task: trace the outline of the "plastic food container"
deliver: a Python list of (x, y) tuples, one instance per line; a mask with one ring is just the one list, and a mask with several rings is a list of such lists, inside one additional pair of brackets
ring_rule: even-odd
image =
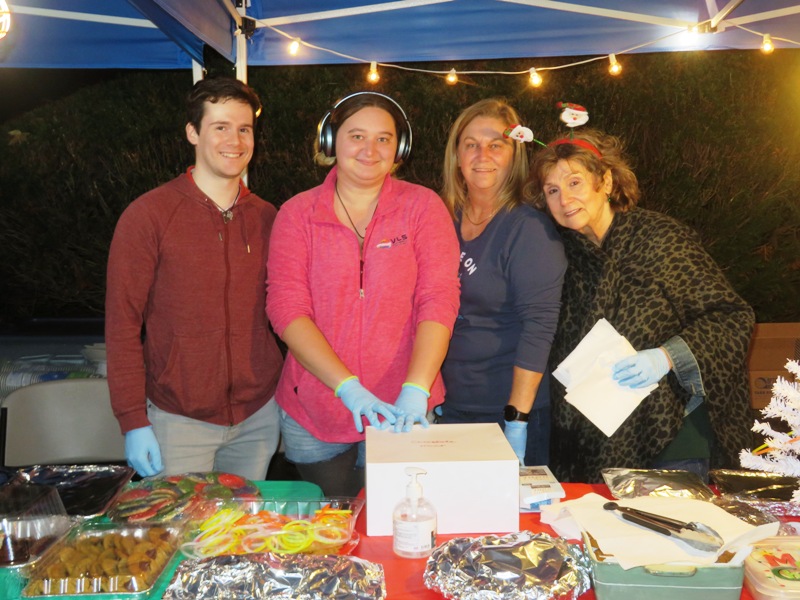
[(0, 567), (18, 567), (32, 564), (52, 545), (67, 532), (73, 523), (66, 514), (63, 504), (54, 487), (20, 484), (0, 487)]
[(129, 467), (118, 465), (86, 465), (60, 466), (35, 466), (19, 470), (15, 479), (40, 485), (49, 485), (55, 487), (63, 503), (67, 514), (87, 518), (99, 516), (105, 513), (126, 484), (131, 480), (135, 470)]
[(613, 555), (604, 554), (590, 534), (584, 533), (584, 545), (591, 562), (592, 578), (597, 600), (674, 600), (678, 597), (682, 600), (740, 600), (744, 572), (743, 565), (721, 562), (726, 554), (721, 556), (717, 563), (709, 565), (672, 564), (650, 565), (623, 570)]
[(209, 473), (192, 473), (142, 481), (126, 487), (108, 512), (109, 517), (112, 521), (133, 523), (148, 522), (195, 521), (206, 519), (227, 502), (234, 504), (247, 500), (254, 500), (260, 497), (260, 493), (255, 483), (232, 474), (211, 472)]
[(22, 593), (23, 597), (99, 594), (130, 595), (137, 597), (146, 595), (164, 571), (176, 552), (181, 532), (178, 527), (158, 524), (123, 525), (110, 523), (87, 523), (75, 528), (37, 562), (31, 570), (28, 583)]
[(745, 561), (745, 586), (756, 600), (800, 600), (800, 541), (800, 536), (782, 536), (769, 538), (761, 541), (754, 545), (754, 549)]
[(243, 502), (241, 507), (220, 510), (200, 524), (194, 536), (182, 546), (183, 553), (195, 559), (226, 554), (244, 554), (264, 552), (283, 554), (347, 554), (355, 548), (359, 539), (354, 529), (357, 518), (364, 505), (363, 498), (347, 497), (327, 497), (314, 499), (267, 499)]

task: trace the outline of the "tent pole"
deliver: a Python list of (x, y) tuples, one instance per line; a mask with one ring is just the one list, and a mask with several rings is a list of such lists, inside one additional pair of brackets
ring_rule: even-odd
[[(244, 83), (248, 83), (247, 62), (247, 37), (243, 32), (241, 24), (244, 20), (239, 18), (239, 27), (235, 30), (236, 50), (236, 77)], [(246, 12), (245, 3), (241, 3), (236, 9), (241, 17), (246, 17)]]
[(193, 83), (196, 83), (204, 78), (204, 71), (202, 65), (196, 61), (192, 60), (192, 69)]
[[(236, 51), (236, 78), (246, 84), (248, 80), (247, 65), (247, 37), (243, 34), (241, 26), (235, 31)], [(241, 176), (245, 185), (248, 186), (248, 170), (246, 166)], [(246, 10), (244, 6), (240, 6), (237, 10), (241, 16), (246, 16)]]
[(246, 35), (242, 34), (241, 30), (237, 30), (235, 34), (236, 46), (236, 78), (244, 83), (248, 83), (247, 60), (247, 40)]

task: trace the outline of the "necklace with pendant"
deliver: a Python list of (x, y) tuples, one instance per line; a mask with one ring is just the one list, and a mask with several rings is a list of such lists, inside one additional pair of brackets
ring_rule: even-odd
[(477, 222), (473, 221), (469, 216), (468, 211), (466, 208), (463, 210), (463, 214), (472, 225), (477, 227), (489, 221), (494, 217), (501, 207), (499, 204), (489, 215), (489, 216), (482, 220)]
[(363, 242), (365, 238), (366, 230), (364, 236), (359, 232), (346, 207), (342, 199), (338, 190), (338, 180), (335, 184), (335, 193), (338, 200), (340, 204), (344, 211), (347, 218), (359, 240)]
[(233, 214), (232, 209), (236, 204), (239, 198), (241, 189), (238, 189), (236, 197), (231, 205), (228, 209), (224, 209), (219, 206), (215, 201), (211, 200), (215, 207), (220, 211), (222, 218), (224, 224), (228, 224), (233, 218)]

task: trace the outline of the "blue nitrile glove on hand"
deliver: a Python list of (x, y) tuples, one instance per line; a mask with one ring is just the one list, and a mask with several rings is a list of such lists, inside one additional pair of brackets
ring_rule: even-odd
[[(386, 428), (396, 422), (396, 412), (393, 406), (382, 401), (361, 385), (357, 377), (345, 379), (336, 389), (335, 394), (352, 413), (356, 429), (359, 433), (363, 432), (362, 416), (367, 418), (370, 424), (377, 428)], [(383, 416), (385, 420), (382, 424), (378, 419), (378, 415)]]
[(420, 386), (409, 383), (404, 383), (400, 393), (394, 405), (397, 415), (397, 419), (394, 425), (394, 432), (398, 433), (411, 431), (414, 423), (419, 423), (426, 429), (429, 425), (426, 417), (427, 413), (429, 393)]
[(527, 435), (528, 423), (521, 421), (505, 421), (504, 433), (514, 452), (517, 455), (520, 465), (524, 466), (524, 461), (527, 443)]
[(125, 452), (127, 463), (142, 477), (154, 476), (164, 470), (159, 444), (154, 433), (152, 425), (128, 431), (125, 435)]
[(646, 387), (658, 383), (670, 370), (670, 362), (665, 351), (659, 348), (638, 351), (636, 355), (625, 358), (617, 362), (612, 368), (613, 378), (621, 385), (636, 389)]

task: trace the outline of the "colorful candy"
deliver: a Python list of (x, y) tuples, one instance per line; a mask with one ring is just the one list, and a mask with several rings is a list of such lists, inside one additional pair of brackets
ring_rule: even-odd
[(186, 518), (194, 520), (205, 519), (217, 509), (219, 502), (235, 498), (239, 500), (256, 499), (261, 495), (254, 483), (231, 473), (193, 473), (143, 481), (129, 486), (119, 497), (109, 512), (110, 518), (115, 521), (138, 522), (164, 522)]
[(222, 509), (200, 525), (199, 534), (191, 541), (182, 546), (183, 553), (193, 558), (202, 558), (224, 554), (243, 554), (269, 552), (285, 554), (308, 553), (334, 553), (350, 540), (353, 526), (354, 512), (349, 509), (338, 509), (325, 506), (308, 518), (295, 518), (275, 512), (264, 510), (251, 514), (241, 509)]

